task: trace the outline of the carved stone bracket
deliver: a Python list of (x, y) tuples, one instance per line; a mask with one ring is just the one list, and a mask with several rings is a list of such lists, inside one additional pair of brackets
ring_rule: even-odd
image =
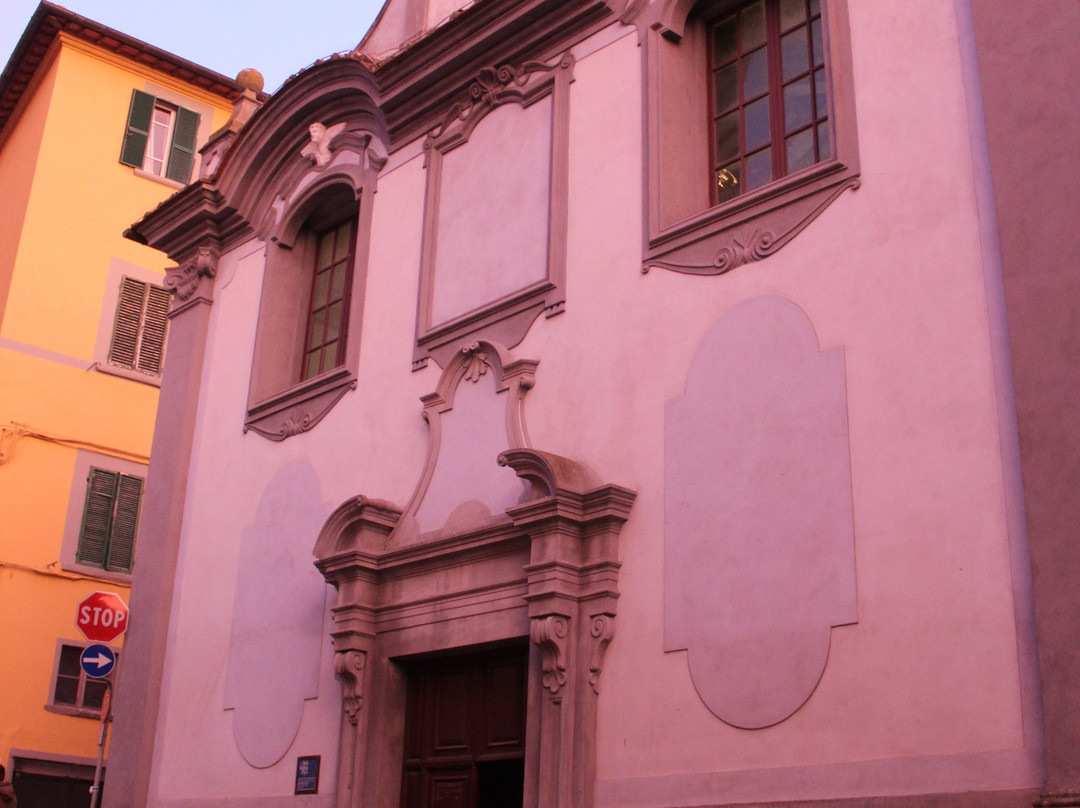
[(542, 655), (543, 674), (542, 681), (544, 688), (554, 695), (563, 688), (567, 680), (566, 642), (569, 631), (568, 621), (564, 617), (554, 616), (533, 619), (531, 627), (531, 641), (540, 647)]
[(363, 698), (363, 674), (366, 661), (366, 655), (363, 651), (349, 650), (335, 654), (335, 673), (341, 681), (343, 686), (343, 707), (350, 723), (356, 726)]
[(603, 663), (607, 648), (614, 636), (615, 630), (615, 624), (614, 615), (606, 614), (593, 615), (590, 630), (590, 634), (593, 640), (592, 652), (590, 656), (589, 671), (589, 681), (594, 693), (599, 694), (599, 678), (602, 671)]
[(167, 271), (164, 282), (165, 288), (173, 292), (178, 300), (187, 302), (198, 290), (203, 298), (212, 299), (212, 281), (216, 274), (219, 252), (214, 246), (202, 245), (197, 248), (193, 255), (176, 267)]

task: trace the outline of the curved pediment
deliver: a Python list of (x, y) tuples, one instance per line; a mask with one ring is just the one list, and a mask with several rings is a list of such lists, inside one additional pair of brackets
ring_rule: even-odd
[[(336, 163), (335, 155), (347, 150), (360, 155), (359, 167), (377, 171), (385, 161), (387, 141), (385, 119), (379, 107), (379, 94), (373, 77), (366, 67), (354, 58), (340, 57), (318, 63), (289, 79), (278, 92), (252, 116), (229, 147), (215, 173), (216, 184), (229, 203), (253, 226), (260, 229), (266, 226), (266, 217), (278, 197), (289, 198), (310, 174), (324, 172)], [(314, 127), (320, 127), (323, 143), (317, 145)]]

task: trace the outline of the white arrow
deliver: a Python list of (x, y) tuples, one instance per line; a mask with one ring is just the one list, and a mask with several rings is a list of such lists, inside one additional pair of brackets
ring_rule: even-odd
[(89, 657), (85, 660), (90, 664), (92, 664), (99, 668), (109, 666), (112, 662), (111, 658), (103, 654), (100, 653), (96, 658)]

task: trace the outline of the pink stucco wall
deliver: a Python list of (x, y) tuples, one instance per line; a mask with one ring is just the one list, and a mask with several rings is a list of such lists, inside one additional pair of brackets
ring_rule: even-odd
[[(715, 278), (642, 271), (643, 73), (638, 29), (616, 23), (574, 46), (576, 61), (570, 95), (566, 312), (536, 321), (513, 355), (540, 360), (524, 412), (533, 446), (588, 464), (601, 477), (638, 492), (633, 512), (622, 532), (618, 629), (604, 664), (598, 708), (597, 805), (622, 808), (1034, 788), (1040, 782), (1033, 660), (1017, 650), (1031, 646), (1023, 573), (1008, 520), (1016, 470), (1006, 465), (998, 406), (1009, 394), (993, 351), (1003, 325), (985, 244), (976, 191), (984, 168), (974, 157), (959, 26), (954, 4), (917, 0), (888, 7), (850, 4), (862, 186), (843, 195), (777, 254)], [(279, 443), (242, 430), (262, 283), (265, 245), (255, 240), (221, 257), (210, 321), (169, 635), (162, 712), (150, 793), (152, 805), (248, 798), (263, 804), (288, 803), (296, 754), (322, 754), (324, 779), (316, 805), (331, 804), (342, 700), (328, 641), (321, 643), (314, 694), (303, 695), (294, 739), (278, 761), (253, 768), (238, 748), (226, 685), (279, 688), (303, 677), (261, 660), (229, 661), (238, 602), (249, 612), (274, 605), (276, 589), (238, 594), (244, 540), (276, 475), (289, 464), (304, 464), (313, 479), (282, 506), (299, 520), (281, 540), (312, 548), (328, 510), (359, 494), (407, 505), (423, 469), (429, 446), (419, 398), (435, 390), (441, 369), (412, 370), (426, 175), (418, 141), (397, 149), (378, 176), (357, 384), (314, 429)], [(834, 621), (823, 674), (806, 703), (768, 728), (742, 729), (720, 719), (699, 697), (683, 650), (665, 644), (665, 548), (681, 538), (665, 521), (665, 410), (686, 393), (694, 353), (723, 315), (761, 297), (788, 302), (806, 315), (821, 352), (841, 352), (849, 452), (855, 607)], [(439, 528), (468, 482), (510, 485), (488, 507), (511, 505), (520, 483), (493, 465), (502, 440), (486, 438), (449, 446), (439, 491), (421, 513)], [(456, 257), (452, 282), (466, 283), (471, 240), (482, 234), (475, 214), (456, 242), (454, 229), (439, 231), (440, 249)], [(502, 422), (502, 409), (477, 400), (469, 418)], [(488, 147), (482, 135), (461, 150)]]

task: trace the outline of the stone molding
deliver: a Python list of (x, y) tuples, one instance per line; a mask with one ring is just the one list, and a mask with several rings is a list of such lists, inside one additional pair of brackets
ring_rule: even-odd
[[(550, 63), (532, 61), (517, 65), (488, 66), (480, 70), (459, 99), (445, 109), (440, 125), (423, 140), (424, 164), (427, 174), (422, 241), (420, 296), (413, 369), (423, 368), (430, 357), (443, 367), (463, 340), (485, 335), (512, 348), (522, 341), (533, 321), (543, 313), (547, 318), (562, 312), (565, 296), (566, 238), (568, 211), (569, 133), (569, 85), (573, 82), (574, 57), (568, 50)], [(490, 112), (508, 103), (526, 107), (545, 97), (552, 97), (551, 162), (548, 180), (547, 263), (545, 278), (444, 322), (433, 322), (433, 302), (437, 261), (437, 233), (442, 203), (443, 159), (448, 152), (466, 145), (472, 132)]]
[[(694, 210), (687, 210), (687, 200), (707, 199), (709, 166), (686, 165), (683, 155), (707, 154), (707, 147), (693, 139), (699, 136), (678, 134), (687, 127), (669, 121), (671, 111), (694, 118), (699, 112), (683, 101), (685, 75), (705, 75), (704, 50), (689, 42), (688, 27), (695, 24), (690, 13), (709, 0), (659, 0), (637, 9), (632, 18), (643, 32), (643, 56), (646, 79), (646, 144), (645, 241), (641, 272), (657, 268), (693, 275), (716, 275), (762, 259), (780, 250), (820, 215), (846, 190), (859, 188), (859, 164), (847, 0), (826, 0), (822, 4), (826, 29), (827, 73), (833, 158), (721, 204), (697, 203)], [(671, 207), (684, 212), (678, 217), (666, 212)], [(673, 74), (665, 78), (661, 69), (666, 67)]]
[(174, 294), (175, 300), (185, 302), (198, 292), (200, 297), (208, 301), (213, 300), (213, 280), (216, 275), (220, 253), (215, 245), (205, 244), (197, 247), (193, 255), (177, 267), (166, 271), (164, 287)]
[[(501, 346), (479, 341), (463, 349), (448, 365), (434, 393), (424, 397), (424, 415), (433, 433), (433, 449), (409, 509), (403, 511), (387, 501), (358, 496), (342, 504), (327, 520), (314, 547), (315, 564), (337, 591), (331, 633), (337, 672), (344, 684), (338, 804), (370, 808), (389, 803), (400, 784), (405, 697), (397, 658), (526, 637), (537, 647), (530, 670), (530, 692), (544, 693), (540, 703), (530, 702), (526, 768), (539, 774), (526, 782), (526, 802), (569, 808), (589, 808), (593, 803), (597, 698), (605, 651), (613, 638), (618, 594), (618, 538), (636, 497), (634, 491), (605, 483), (582, 462), (529, 448), (521, 404), (534, 379), (535, 361), (513, 359)], [(437, 455), (440, 414), (451, 406), (457, 385), (496, 373), (498, 391), (511, 391), (506, 423), (513, 447), (491, 460), (514, 471), (528, 486), (523, 500), (485, 526), (449, 535), (439, 530), (403, 543), (394, 536), (422, 497)]]

